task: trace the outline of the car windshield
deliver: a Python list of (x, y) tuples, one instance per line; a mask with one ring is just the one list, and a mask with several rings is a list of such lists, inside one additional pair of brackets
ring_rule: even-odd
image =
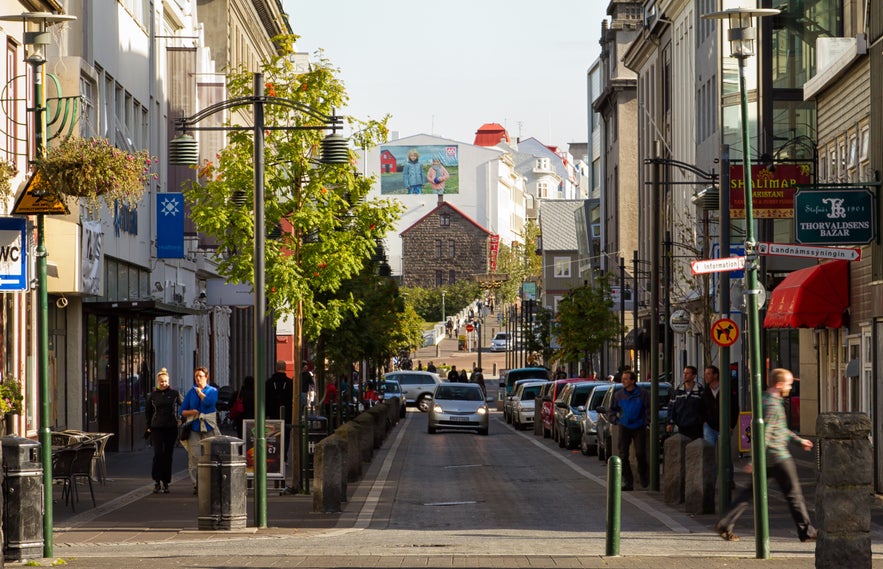
[(607, 390), (607, 389), (598, 387), (593, 390), (589, 399), (587, 407), (592, 410), (595, 410), (601, 403)]
[(437, 400), (450, 400), (473, 401), (480, 401), (483, 399), (481, 390), (464, 386), (443, 386), (436, 391), (435, 398)]
[(388, 393), (396, 393), (400, 392), (400, 390), (398, 382), (390, 381), (384, 381), (384, 391)]
[(584, 390), (580, 390), (575, 392), (572, 397), (571, 404), (572, 407), (584, 406), (588, 400), (589, 392)]
[(537, 385), (533, 386), (527, 386), (523, 388), (521, 396), (521, 400), (528, 399), (532, 399), (536, 398), (542, 387), (542, 385)]

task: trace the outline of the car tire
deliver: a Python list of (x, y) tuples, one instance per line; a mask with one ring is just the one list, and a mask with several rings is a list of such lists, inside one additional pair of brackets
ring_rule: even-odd
[(512, 424), (515, 430), (521, 430), (522, 426), (520, 422), (517, 420), (517, 416), (516, 418), (513, 418)]
[(569, 450), (574, 449), (576, 445), (574, 444), (570, 435), (570, 431), (566, 428), (563, 438), (564, 442), (563, 447)]
[(478, 432), (479, 435), (484, 436), (488, 436), (489, 432), (489, 429), (479, 429)]
[(581, 454), (585, 456), (589, 456), (591, 453), (590, 454), (590, 449), (584, 438), (581, 437), (580, 444), (580, 448)]
[(543, 438), (549, 438), (551, 437), (551, 433), (543, 426), (542, 428)]
[(606, 448), (602, 447), (599, 439), (598, 445), (597, 456), (599, 461), (603, 461), (602, 462), (606, 460)]
[(421, 412), (428, 412), (430, 404), (431, 399), (426, 395), (422, 395), (417, 399), (416, 405)]
[(566, 441), (564, 436), (560, 433), (556, 431), (557, 437), (557, 441), (559, 448), (565, 448), (566, 444)]
[(437, 429), (434, 427), (428, 426), (427, 429), (428, 434), (435, 434), (437, 433)]

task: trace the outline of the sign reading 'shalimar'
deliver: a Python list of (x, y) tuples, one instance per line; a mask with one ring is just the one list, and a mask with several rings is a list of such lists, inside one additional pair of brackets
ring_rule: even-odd
[(870, 187), (857, 185), (852, 187), (839, 186), (835, 188), (821, 186), (802, 188), (796, 192), (794, 204), (795, 216), (795, 239), (798, 244), (827, 244), (828, 245), (866, 244), (874, 241), (876, 226), (873, 193)]

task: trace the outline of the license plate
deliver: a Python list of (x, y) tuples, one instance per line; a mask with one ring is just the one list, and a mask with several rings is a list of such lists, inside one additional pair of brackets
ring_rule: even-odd
[(456, 416), (452, 416), (451, 418), (450, 416), (450, 421), (455, 422), (468, 422), (469, 418), (468, 417)]

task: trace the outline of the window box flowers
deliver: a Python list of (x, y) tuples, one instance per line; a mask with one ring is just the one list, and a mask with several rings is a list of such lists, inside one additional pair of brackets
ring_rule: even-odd
[(148, 181), (157, 177), (149, 168), (157, 161), (145, 151), (128, 152), (112, 145), (104, 138), (69, 137), (57, 145), (49, 148), (36, 161), (36, 168), (39, 174), (40, 185), (36, 190), (69, 198), (85, 198), (89, 209), (96, 210), (103, 201), (112, 210), (116, 201), (134, 210), (140, 201)]

